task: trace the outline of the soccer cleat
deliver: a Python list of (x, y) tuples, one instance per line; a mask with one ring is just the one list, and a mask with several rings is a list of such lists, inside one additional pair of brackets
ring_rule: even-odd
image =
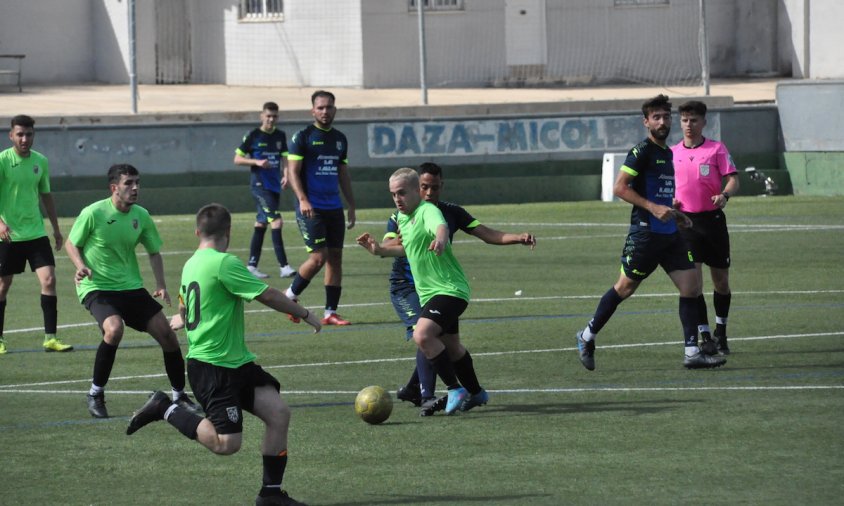
[(256, 506), (307, 506), (306, 504), (291, 498), (285, 490), (281, 490), (281, 495), (261, 496), (257, 497), (255, 502)]
[(246, 267), (248, 268), (247, 269), (251, 274), (257, 278), (261, 279), (265, 279), (269, 277), (268, 275), (258, 270), (259, 269), (255, 266), (250, 265)]
[(421, 392), (419, 387), (417, 383), (416, 385), (410, 386), (403, 386), (398, 389), (396, 393), (397, 398), (403, 401), (409, 402), (418, 407), (422, 405)]
[(717, 346), (717, 350), (718, 354), (723, 355), (730, 355), (730, 350), (728, 344), (726, 335), (720, 335), (717, 333), (713, 336)]
[(109, 417), (106, 407), (105, 408), (104, 392), (100, 392), (99, 394), (93, 395), (87, 394), (87, 402), (88, 410), (92, 417), (104, 419)]
[(716, 343), (709, 332), (701, 332), (698, 341), (698, 345), (702, 353), (706, 355), (717, 355), (717, 347)]
[(691, 356), (685, 356), (683, 364), (687, 369), (704, 369), (720, 367), (726, 363), (726, 359), (708, 355), (701, 352), (699, 352)]
[(173, 402), (179, 406), (184, 408), (196, 414), (202, 414), (203, 412), (202, 408), (197, 404), (189, 397), (187, 393), (182, 392)]
[(462, 411), (468, 411), (475, 407), (480, 406), (487, 404), (489, 400), (489, 396), (485, 389), (481, 389), (478, 393), (469, 395), (460, 406), (459, 409)]
[(586, 369), (591, 371), (595, 369), (594, 353), (595, 349), (595, 340), (586, 341), (582, 338), (583, 329), (576, 334), (576, 339), (579, 356), (581, 362)]
[(54, 337), (44, 341), (43, 345), (45, 352), (66, 352), (73, 351), (73, 346), (65, 344), (59, 339)]
[(324, 326), (327, 325), (346, 326), (351, 325), (351, 322), (343, 319), (338, 313), (333, 313), (328, 316), (322, 319), (320, 323)]
[(444, 410), (447, 404), (448, 396), (441, 396), (443, 397), (429, 399), (422, 402), (420, 413), (420, 416), (425, 417), (434, 415), (434, 413)]
[(463, 387), (459, 387), (454, 389), (449, 389), (445, 409), (445, 414), (450, 415), (455, 414), (465, 400), (469, 395), (467, 390)]
[(160, 391), (155, 391), (141, 408), (134, 412), (126, 431), (126, 435), (131, 435), (141, 428), (150, 423), (163, 419), (164, 413), (172, 403), (171, 399), (164, 393)]
[(8, 353), (7, 352), (7, 350), (5, 340), (1, 339), (0, 340), (0, 355)]
[(297, 270), (292, 268), (289, 264), (284, 266), (280, 267), (280, 277), (282, 278), (286, 278), (293, 277), (297, 272)]

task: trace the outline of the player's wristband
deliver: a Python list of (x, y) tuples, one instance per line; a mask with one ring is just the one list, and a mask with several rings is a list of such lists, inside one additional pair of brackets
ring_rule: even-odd
[(724, 191), (723, 193), (722, 191), (722, 195), (725, 199), (727, 202), (730, 198), (730, 196), (728, 192)]

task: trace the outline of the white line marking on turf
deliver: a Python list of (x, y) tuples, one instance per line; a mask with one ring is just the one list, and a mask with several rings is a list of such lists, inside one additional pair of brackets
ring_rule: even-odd
[[(472, 299), (471, 303), (491, 303), (516, 301), (521, 302), (551, 300), (580, 300), (599, 299), (601, 294), (593, 295), (561, 295), (539, 296), (526, 296), (495, 298), (480, 298)], [(844, 293), (844, 289), (832, 289), (828, 290), (778, 290), (756, 291), (733, 291), (733, 295), (811, 295)], [(389, 301), (378, 302), (343, 304), (343, 308), (352, 308), (386, 306), (391, 305)], [(649, 298), (677, 297), (677, 292), (650, 294), (636, 292), (637, 299)], [(32, 328), (10, 329), (3, 333), (8, 334), (43, 331), (43, 327), (33, 327)], [(94, 326), (96, 322), (66, 324), (58, 325), (58, 329), (76, 328), (90, 326)], [(261, 308), (257, 309), (247, 309), (244, 313), (271, 313), (276, 311), (268, 308)], [(306, 306), (310, 310), (318, 310), (324, 306)]]
[[(395, 357), (389, 358), (342, 361), (331, 361), (296, 364), (262, 365), (263, 369), (286, 369), (312, 367), (321, 367), (355, 365), (369, 365), (379, 363), (385, 363), (413, 361), (416, 357)], [(819, 337), (844, 336), (844, 331), (796, 334), (787, 334), (764, 336), (738, 337), (731, 337), (730, 342)], [(495, 352), (483, 352), (473, 353), (474, 357), (545, 353), (569, 352), (574, 351), (577, 347), (571, 347), (525, 350), (515, 350)], [(0, 385), (0, 392), (17, 392), (18, 390), (41, 386), (62, 385), (73, 383), (90, 383), (90, 378), (84, 379), (54, 381), (7, 385)], [(673, 345), (678, 346), (677, 340), (661, 342), (602, 345), (601, 350)], [(130, 380), (166, 377), (164, 373), (111, 377), (109, 381)], [(57, 391), (45, 390), (44, 393), (59, 393), (67, 391)], [(118, 393), (121, 391), (109, 390), (109, 393)], [(149, 394), (149, 390), (144, 390), (145, 394)], [(133, 391), (125, 392), (138, 393)]]

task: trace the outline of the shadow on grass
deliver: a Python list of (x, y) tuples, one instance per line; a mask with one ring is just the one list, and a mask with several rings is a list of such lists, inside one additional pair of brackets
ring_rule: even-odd
[(489, 413), (519, 413), (529, 415), (545, 415), (583, 413), (618, 412), (629, 412), (634, 415), (642, 415), (658, 413), (676, 409), (686, 404), (704, 402), (699, 400), (687, 400), (666, 399), (662, 400), (615, 402), (546, 403), (542, 404), (504, 404), (481, 407), (479, 411)]
[(547, 494), (518, 494), (487, 496), (473, 495), (464, 496), (452, 495), (435, 496), (429, 495), (421, 496), (397, 495), (392, 498), (382, 499), (370, 498), (364, 501), (319, 503), (325, 506), (337, 506), (341, 505), (345, 506), (378, 505), (399, 505), (421, 503), (436, 503), (451, 504), (500, 502), (515, 503), (530, 502), (531, 500), (552, 497)]

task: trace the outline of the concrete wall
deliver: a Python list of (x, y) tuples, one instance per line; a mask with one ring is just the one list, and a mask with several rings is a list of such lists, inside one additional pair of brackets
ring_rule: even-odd
[[(407, 10), (407, 0), (287, 0), (283, 22), (239, 22), (236, 0), (181, 0), (188, 10), (190, 82), (246, 85), (402, 87), (419, 85), (419, 58), (416, 14)], [(542, 78), (551, 83), (579, 84), (604, 79), (611, 75), (631, 80), (687, 78), (696, 74), (697, 0), (675, 0), (668, 7), (616, 8), (611, 0), (545, 0), (547, 61)], [(835, 22), (844, 18), (844, 1), (826, 0), (706, 0), (711, 76), (720, 77), (776, 74), (844, 79), (844, 64), (838, 53), (844, 39)], [(127, 0), (8, 0), (0, 3), (0, 53), (25, 53), (23, 85), (91, 82), (128, 83)], [(426, 14), (429, 85), (507, 84), (514, 76), (506, 61), (506, 0), (465, 0), (465, 11)], [(169, 42), (156, 28), (156, 0), (136, 0), (137, 68), (140, 83), (155, 83), (156, 47)], [(50, 27), (37, 33), (37, 44), (32, 41), (33, 26)], [(669, 48), (654, 56), (654, 49)]]
[[(553, 115), (501, 110), (482, 116), (453, 116), (459, 112), (452, 109), (452, 114), (408, 120), (409, 111), (396, 111), (394, 116), (373, 120), (374, 114), (360, 109), (359, 116), (338, 118), (337, 126), (349, 139), (354, 188), (359, 207), (381, 207), (391, 205), (384, 184), (389, 174), (399, 166), (414, 166), (424, 161), (434, 161), (448, 167), (449, 193), (454, 199), (467, 203), (484, 203), (599, 199), (602, 156), (605, 151), (625, 151), (645, 136), (639, 111), (629, 109), (612, 113), (560, 113)], [(254, 114), (196, 118), (169, 122), (164, 118), (111, 118), (113, 125), (83, 125), (39, 126), (35, 148), (50, 158), (56, 203), (61, 215), (72, 215), (106, 191), (105, 171), (113, 163), (132, 163), (142, 171), (145, 201), (159, 213), (189, 213), (210, 200), (220, 201), (236, 211), (248, 211), (253, 207), (247, 190), (248, 172), (232, 165), (233, 152), (245, 132), (257, 124)], [(741, 169), (752, 164), (781, 179), (781, 190), (790, 191), (790, 184), (779, 167), (779, 155), (782, 151), (777, 112), (772, 105), (723, 109), (711, 108), (707, 136), (724, 139)], [(421, 149), (417, 152), (374, 148), (373, 134), (379, 131), (391, 130)], [(290, 135), (310, 122), (304, 116), (279, 125)], [(743, 194), (763, 193), (765, 187), (743, 186)], [(676, 127), (671, 141), (679, 140), (679, 131)], [(289, 197), (282, 205), (292, 209)]]
[(844, 81), (812, 81), (780, 83), (777, 88), (777, 98), (785, 148), (784, 161), (792, 180), (795, 194), (830, 195), (844, 195), (844, 114)]

